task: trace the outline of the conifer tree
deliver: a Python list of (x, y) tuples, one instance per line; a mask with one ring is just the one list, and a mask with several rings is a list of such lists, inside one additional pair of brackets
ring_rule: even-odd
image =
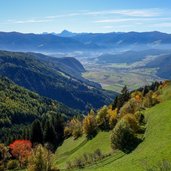
[(51, 149), (49, 150), (54, 150), (56, 148), (57, 144), (57, 137), (54, 126), (52, 124), (49, 120), (45, 123), (44, 134), (44, 142), (47, 146), (47, 147)]
[(130, 94), (127, 88), (127, 86), (124, 86), (124, 87), (121, 92), (122, 94), (118, 96), (117, 102), (117, 106), (118, 110), (124, 105), (124, 103), (128, 101), (130, 97)]
[(31, 130), (31, 137), (30, 138), (32, 143), (35, 144), (35, 143), (38, 144), (40, 143), (41, 145), (43, 142), (43, 133), (40, 121), (39, 120), (35, 120), (32, 125)]

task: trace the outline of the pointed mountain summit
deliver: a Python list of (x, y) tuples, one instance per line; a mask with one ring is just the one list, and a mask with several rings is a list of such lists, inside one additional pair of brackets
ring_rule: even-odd
[(76, 35), (78, 33), (74, 33), (67, 30), (63, 30), (58, 36), (65, 37), (72, 37)]

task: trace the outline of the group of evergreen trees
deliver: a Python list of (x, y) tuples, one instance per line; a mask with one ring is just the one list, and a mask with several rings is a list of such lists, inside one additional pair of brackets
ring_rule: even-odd
[(64, 136), (64, 122), (61, 116), (54, 114), (49, 117), (45, 117), (41, 120), (35, 120), (32, 124), (30, 132), (30, 139), (33, 144), (34, 145), (38, 144), (42, 144), (46, 145), (47, 148), (53, 151), (63, 142)]
[(63, 136), (63, 118), (71, 117), (71, 115), (76, 115), (77, 111), (71, 109), (61, 104), (56, 101), (43, 97), (42, 97), (35, 93), (27, 90), (19, 86), (18, 86), (8, 79), (4, 77), (0, 77), (0, 136), (0, 143), (3, 143), (7, 145), (11, 143), (15, 140), (22, 140), (20, 139), (29, 140), (33, 139), (33, 143), (51, 144), (52, 149), (58, 146), (62, 142)]
[(112, 109), (113, 109), (117, 108), (118, 110), (123, 106), (125, 102), (129, 100), (130, 96), (130, 92), (128, 90), (126, 86), (125, 85), (121, 92), (121, 94), (116, 97), (112, 105)]
[(11, 143), (15, 140), (19, 139), (20, 140), (24, 139), (25, 140), (29, 140), (34, 144), (43, 144), (47, 145), (48, 148), (53, 151), (54, 150), (63, 142), (64, 136), (64, 118), (57, 114), (53, 114), (55, 115), (45, 116), (41, 119), (37, 119), (30, 125), (17, 125), (11, 128), (2, 128), (1, 132), (0, 133), (0, 137), (2, 134), (1, 141), (1, 142), (6, 144), (7, 145)]

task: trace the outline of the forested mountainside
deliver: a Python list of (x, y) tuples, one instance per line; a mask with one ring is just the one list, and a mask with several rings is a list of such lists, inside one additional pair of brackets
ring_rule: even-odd
[(63, 117), (64, 118), (68, 118), (77, 114), (78, 114), (78, 111), (76, 111), (56, 101), (43, 97), (42, 97), (37, 94), (19, 86), (14, 83), (8, 79), (4, 77), (0, 77), (0, 131), (0, 141), (2, 141), (6, 143), (8, 143), (13, 140), (11, 139), (16, 139), (17, 136), (21, 138), (23, 135), (23, 128), (28, 127), (34, 121), (38, 119), (45, 117), (48, 121), (48, 117), (58, 115)]
[(50, 66), (48, 67), (50, 67), (58, 71), (60, 71), (69, 76), (77, 79), (88, 84), (93, 86), (98, 87), (100, 88), (101, 86), (100, 84), (93, 82), (83, 78), (82, 76), (82, 72), (83, 73), (86, 71), (83, 65), (76, 59), (72, 57), (64, 57), (58, 58), (52, 57), (38, 53), (32, 53), (30, 52), (29, 54), (34, 56), (36, 58), (44, 62)]
[(57, 59), (38, 54), (28, 53), (9, 52), (5, 51), (0, 51), (0, 75), (5, 76), (12, 80), (17, 84), (35, 92), (39, 93), (40, 95), (48, 97), (54, 99), (67, 105), (72, 108), (84, 110), (88, 110), (93, 107), (94, 108), (98, 108), (105, 104), (109, 104), (114, 96), (115, 98), (116, 93), (106, 91), (102, 90), (98, 84), (88, 81), (82, 78), (80, 73), (84, 71), (83, 66), (79, 62), (72, 58), (68, 59), (68, 58)]
[[(1, 137), (0, 141), (6, 144), (0, 144), (0, 153), (3, 150), (1, 164), (1, 168), (24, 169), (29, 169), (33, 167), (46, 166), (55, 171), (62, 170), (98, 170), (107, 171), (115, 168), (119, 171), (132, 170), (143, 171), (159, 169), (171, 168), (169, 151), (170, 145), (168, 135), (170, 128), (166, 123), (170, 122), (170, 100), (171, 84), (169, 81), (157, 82), (130, 92), (124, 87), (121, 94), (117, 96), (111, 104), (103, 107), (98, 110), (92, 110), (86, 115), (81, 117), (77, 115), (71, 117), (64, 121), (62, 115), (62, 111), (58, 112), (58, 102), (41, 97), (36, 94), (18, 86), (12, 82), (5, 78), (0, 78), (0, 88), (5, 91), (0, 91), (1, 94), (4, 93), (3, 98), (0, 99), (2, 103), (1, 104), (6, 112), (6, 116), (1, 111), (1, 124), (3, 124), (1, 131)], [(23, 105), (27, 112), (37, 117), (28, 123), (20, 124), (14, 123), (14, 119), (17, 123), (20, 116), (16, 114), (24, 115), (27, 113), (21, 113)], [(13, 120), (13, 125), (3, 123), (12, 123)], [(159, 152), (156, 154), (156, 149)], [(7, 153), (10, 156), (6, 157)], [(48, 108), (41, 108), (45, 106)]]

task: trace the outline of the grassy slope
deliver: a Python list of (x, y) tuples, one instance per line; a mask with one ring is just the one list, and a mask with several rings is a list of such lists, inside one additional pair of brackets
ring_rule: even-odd
[[(171, 101), (171, 87), (169, 87), (163, 92), (161, 98), (163, 101), (162, 103), (150, 109), (146, 110), (145, 114), (147, 121), (145, 136), (144, 140), (131, 154), (125, 155), (121, 152), (116, 152), (111, 156), (101, 161), (95, 165), (86, 168), (87, 171), (91, 170), (108, 171), (112, 170), (119, 171), (131, 171), (133, 170), (138, 171), (145, 170), (146, 167), (155, 165), (163, 159), (171, 160)], [(110, 133), (106, 133), (102, 132), (102, 133), (98, 134), (94, 139), (89, 142), (84, 143), (86, 144), (81, 144), (84, 138), (79, 139), (78, 141), (74, 141), (70, 139), (67, 140), (57, 152), (56, 157), (60, 160), (62, 153), (66, 153), (63, 155), (65, 159), (58, 165), (64, 167), (65, 165), (65, 161), (72, 160), (77, 156), (85, 152), (89, 152), (93, 151), (99, 147), (103, 153), (107, 153), (111, 151), (110, 146)], [(67, 156), (66, 152), (71, 151), (70, 155)]]
[(56, 153), (56, 160), (57, 158), (56, 164), (61, 168), (65, 168), (65, 165), (67, 161), (72, 161), (76, 158), (84, 154), (85, 153), (91, 153), (95, 151), (95, 150), (99, 148), (102, 152), (106, 154), (111, 152), (110, 143), (110, 133), (108, 132), (100, 132), (94, 139), (87, 141), (85, 136), (82, 137), (77, 140), (73, 140), (73, 138), (70, 138), (65, 141), (63, 145), (59, 148), (58, 149)]
[(167, 101), (147, 111), (146, 114), (148, 117), (147, 129), (145, 135), (145, 139), (137, 148), (137, 149), (130, 154), (125, 156), (118, 160), (104, 167), (98, 168), (96, 167), (97, 170), (103, 170), (105, 171), (112, 170), (113, 167), (117, 171), (130, 171), (134, 170), (139, 171), (144, 170), (145, 165), (154, 165), (159, 161), (163, 159), (166, 159), (171, 160), (171, 125), (171, 116), (170, 118), (171, 112), (171, 101)]

